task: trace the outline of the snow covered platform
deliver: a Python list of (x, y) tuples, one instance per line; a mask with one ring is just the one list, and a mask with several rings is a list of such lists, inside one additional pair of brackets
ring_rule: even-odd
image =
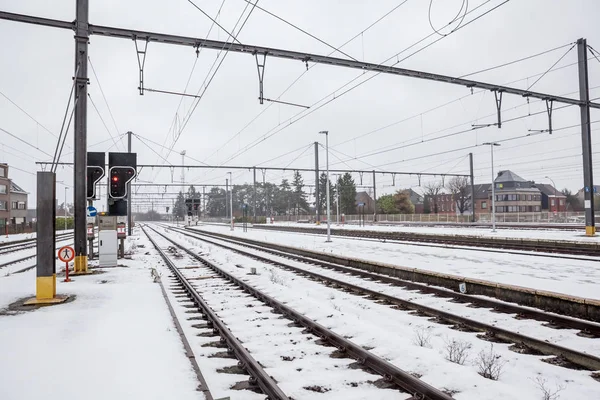
[(597, 261), (546, 257), (542, 255), (510, 254), (473, 249), (467, 250), (437, 246), (426, 246), (415, 244), (407, 244), (355, 238), (333, 237), (331, 243), (326, 243), (323, 235), (315, 235), (287, 232), (252, 229), (244, 233), (240, 227), (231, 233), (228, 226), (210, 225), (202, 225), (197, 228), (220, 233), (230, 233), (236, 236), (272, 243), (279, 244), (341, 256), (400, 266), (406, 268), (416, 268), (437, 273), (448, 274), (509, 285), (515, 285), (536, 290), (553, 292), (592, 299), (600, 300), (600, 295), (597, 284), (600, 280), (600, 274)]
[[(432, 226), (397, 226), (372, 224), (364, 226), (360, 226), (352, 224), (339, 224), (334, 223), (330, 226), (336, 229), (366, 231), (376, 231), (399, 232), (413, 233), (435, 235), (467, 236), (487, 238), (510, 238), (546, 240), (557, 241), (567, 241), (593, 243), (600, 243), (600, 235), (593, 237), (585, 236), (585, 227), (579, 231), (575, 230), (561, 230), (559, 225), (554, 229), (533, 229), (525, 227), (522, 229), (513, 228), (507, 229), (499, 229), (495, 232), (492, 232), (491, 228), (482, 227)], [(268, 225), (273, 226), (277, 226), (308, 227), (326, 229), (326, 224), (319, 225), (291, 222), (280, 222)]]
[[(30, 311), (9, 308), (10, 304), (35, 294), (35, 269), (19, 274), (6, 273), (0, 276), (0, 394), (2, 400), (48, 398), (101, 400), (116, 399), (204, 399), (203, 393), (196, 391), (199, 382), (186, 355), (180, 338), (168, 309), (159, 284), (153, 282), (151, 267), (156, 266), (155, 256), (146, 254), (146, 249), (138, 248), (131, 260), (120, 260), (121, 267), (103, 269), (92, 275), (74, 277), (73, 282), (63, 283), (64, 276), (57, 277), (57, 293), (70, 295), (70, 299), (65, 304), (44, 307)], [(57, 263), (57, 271), (64, 269), (64, 263)], [(133, 237), (131, 244), (139, 238)]]

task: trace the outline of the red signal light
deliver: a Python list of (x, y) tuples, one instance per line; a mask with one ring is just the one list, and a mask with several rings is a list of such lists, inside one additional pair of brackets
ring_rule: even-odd
[(113, 182), (117, 182), (119, 180), (118, 175), (117, 177), (116, 175), (112, 177)]

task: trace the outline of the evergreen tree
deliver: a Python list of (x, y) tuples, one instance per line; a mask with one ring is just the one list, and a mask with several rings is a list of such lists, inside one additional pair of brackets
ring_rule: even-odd
[(389, 195), (384, 195), (379, 197), (379, 199), (377, 199), (377, 207), (380, 213), (387, 214), (395, 214), (399, 212), (396, 208), (395, 200), (394, 199), (394, 195), (388, 194)]
[(300, 214), (300, 212), (308, 212), (309, 208), (308, 203), (306, 199), (306, 194), (304, 191), (304, 184), (303, 179), (301, 175), (298, 171), (295, 171), (292, 184), (293, 188), (293, 203), (296, 211), (296, 215)]
[[(326, 194), (327, 174), (323, 172), (320, 176), (319, 183), (319, 204), (321, 212), (321, 215), (326, 215), (326, 204), (327, 198)], [(329, 183), (330, 201), (330, 205), (333, 215), (335, 209), (334, 204), (335, 206), (335, 187), (330, 180)]]
[(284, 178), (278, 188), (276, 186), (273, 195), (274, 200), (273, 205), (273, 209), (275, 213), (279, 215), (283, 215), (288, 214), (290, 210), (293, 205), (293, 194), (288, 180)]
[(185, 199), (184, 195), (182, 191), (180, 191), (176, 199), (173, 209), (173, 215), (180, 220), (182, 220), (187, 214), (187, 209), (185, 203)]
[(402, 214), (414, 214), (415, 208), (410, 199), (410, 195), (405, 191), (399, 191), (393, 196), (395, 208), (398, 212)]
[(356, 214), (356, 196), (357, 192), (355, 183), (350, 173), (346, 173), (338, 179), (338, 186), (340, 202), (340, 213), (349, 214)]

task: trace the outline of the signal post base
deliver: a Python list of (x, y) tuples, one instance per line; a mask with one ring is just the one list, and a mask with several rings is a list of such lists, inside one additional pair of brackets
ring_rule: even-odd
[(72, 275), (85, 274), (89, 273), (88, 272), (88, 261), (87, 256), (75, 256), (74, 263), (74, 271)]
[(596, 232), (596, 227), (594, 226), (586, 226), (586, 236), (595, 236)]
[(39, 299), (36, 297), (32, 298), (28, 300), (23, 303), (25, 305), (48, 305), (59, 304), (63, 303), (69, 299), (69, 296), (65, 295), (59, 295), (52, 298)]

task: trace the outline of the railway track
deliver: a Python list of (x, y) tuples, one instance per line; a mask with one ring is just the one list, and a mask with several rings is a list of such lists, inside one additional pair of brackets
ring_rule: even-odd
[[(36, 238), (31, 239), (27, 239), (16, 241), (8, 242), (0, 245), (0, 256), (14, 252), (37, 247)], [(56, 241), (65, 240), (73, 238), (73, 233), (67, 233), (65, 234), (60, 234), (56, 235)]]
[[(270, 399), (289, 399), (314, 398), (315, 392), (328, 392), (327, 385), (315, 384), (309, 380), (345, 386), (340, 398), (373, 398), (440, 399), (449, 400), (452, 396), (435, 388), (396, 366), (265, 293), (190, 250), (184, 245), (151, 228), (153, 233), (149, 237), (184, 289), (186, 295), (202, 308), (210, 324), (240, 361), (242, 366)], [(151, 236), (157, 235), (177, 250), (194, 259), (200, 265), (192, 269), (179, 267)], [(248, 310), (259, 312), (262, 317), (255, 322), (259, 331), (253, 331), (250, 325), (240, 325), (235, 322), (238, 314), (249, 314)], [(227, 326), (211, 308), (220, 307), (219, 313), (229, 317)], [(283, 338), (286, 343), (273, 343), (272, 336)], [(300, 369), (287, 366), (298, 358), (296, 365), (306, 366)], [(380, 379), (372, 385), (373, 373), (380, 375)], [(202, 275), (189, 278), (189, 273), (194, 270)], [(336, 382), (336, 378), (344, 382), (355, 380), (350, 385)], [(247, 339), (242, 344), (235, 336), (242, 336)], [(254, 353), (266, 359), (260, 360), (253, 359)], [(280, 314), (290, 321), (282, 322)], [(285, 394), (281, 387), (291, 388)], [(335, 350), (323, 351), (324, 346)], [(252, 352), (244, 351), (245, 347), (251, 348)], [(273, 332), (273, 326), (279, 333)], [(376, 384), (384, 386), (379, 389)]]
[[(353, 238), (364, 238), (385, 241), (392, 241), (404, 243), (413, 243), (432, 244), (448, 246), (459, 246), (474, 249), (479, 248), (492, 249), (513, 250), (527, 252), (563, 255), (600, 257), (600, 243), (579, 243), (563, 241), (538, 240), (530, 239), (518, 239), (453, 235), (438, 235), (407, 232), (373, 231), (332, 228), (331, 235)], [(320, 228), (277, 226), (258, 225), (253, 225), (254, 229), (270, 230), (312, 234), (325, 235), (327, 230)]]
[[(553, 342), (554, 330), (567, 328), (581, 330), (576, 334), (587, 339), (577, 341), (584, 343), (588, 341), (589, 348), (600, 351), (600, 346), (591, 342), (600, 340), (600, 324), (588, 321), (565, 317), (554, 314), (488, 299), (461, 294), (350, 268), (332, 263), (325, 263), (309, 258), (252, 245), (239, 239), (225, 238), (221, 235), (210, 233), (169, 228), (185, 235), (237, 253), (261, 262), (268, 263), (333, 287), (368, 296), (372, 299), (396, 306), (403, 310), (415, 312), (424, 317), (431, 318), (441, 324), (452, 324), (457, 328), (480, 333), (479, 337), (485, 340), (495, 340), (512, 343), (514, 351), (538, 355), (555, 356), (547, 362), (570, 367), (581, 367), (592, 371), (600, 370), (600, 358), (588, 352), (574, 350)], [(536, 323), (530, 325), (528, 329), (532, 332), (546, 330), (544, 337), (538, 338), (501, 328), (503, 322), (499, 321), (497, 313), (507, 313), (506, 320), (516, 317), (520, 320), (529, 319), (543, 322), (544, 325)], [(465, 306), (462, 314), (446, 311), (447, 306), (437, 301), (435, 307), (429, 306), (431, 296), (415, 300), (415, 289), (425, 294), (449, 299)], [(466, 312), (467, 307), (486, 307), (489, 311), (487, 316), (479, 315), (494, 323), (481, 322), (465, 316), (474, 313), (472, 309)], [(400, 286), (409, 291), (407, 296), (386, 294), (392, 291), (391, 285)], [(349, 275), (359, 279), (349, 279)], [(289, 260), (297, 261), (290, 264)]]

